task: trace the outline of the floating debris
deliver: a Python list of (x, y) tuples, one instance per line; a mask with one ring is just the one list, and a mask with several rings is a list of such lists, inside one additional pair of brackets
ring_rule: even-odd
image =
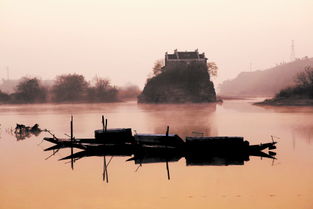
[(22, 140), (28, 138), (32, 136), (37, 136), (42, 132), (47, 130), (44, 130), (40, 129), (38, 124), (36, 124), (30, 127), (23, 124), (16, 124), (16, 126), (14, 132), (15, 136), (17, 140)]

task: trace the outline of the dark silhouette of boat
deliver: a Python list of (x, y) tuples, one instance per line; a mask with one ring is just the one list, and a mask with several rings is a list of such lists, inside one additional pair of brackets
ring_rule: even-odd
[[(53, 155), (59, 150), (65, 148), (71, 148), (71, 154), (59, 160), (71, 160), (72, 169), (75, 161), (87, 157), (104, 157), (104, 174), (108, 175), (107, 169), (106, 156), (117, 157), (124, 156), (131, 157), (126, 161), (134, 161), (134, 163), (140, 165), (154, 163), (166, 163), (168, 179), (170, 179), (168, 162), (176, 162), (185, 157), (187, 166), (217, 166), (240, 165), (244, 165), (245, 162), (250, 160), (250, 156), (257, 156), (265, 158), (275, 159), (276, 153), (269, 150), (276, 149), (276, 143), (272, 137), (272, 142), (256, 145), (252, 145), (242, 137), (230, 137), (226, 136), (212, 137), (188, 137), (184, 140), (175, 134), (170, 134), (168, 126), (165, 134), (136, 134), (133, 136), (130, 128), (122, 129), (107, 129), (106, 122), (103, 129), (95, 131), (95, 138), (85, 138), (77, 139), (73, 137), (73, 123), (71, 120), (71, 135), (70, 139), (59, 139), (52, 134), (52, 138), (45, 137), (44, 140), (54, 143), (55, 145), (44, 150), (47, 151), (53, 150)], [(74, 147), (83, 151), (74, 153)], [(264, 152), (268, 149), (268, 153)]]
[(53, 137), (46, 137), (43, 139), (56, 145), (45, 150), (59, 149), (68, 147), (86, 150), (98, 150), (116, 147), (119, 149), (122, 147), (127, 147), (127, 149), (136, 150), (145, 150), (145, 152), (153, 152), (150, 150), (167, 150), (174, 149), (175, 151), (189, 153), (197, 153), (200, 155), (208, 153), (213, 154), (245, 153), (258, 152), (268, 148), (269, 150), (276, 149), (276, 143), (272, 138), (272, 142), (258, 145), (252, 145), (242, 137), (233, 136), (235, 137), (226, 136), (212, 137), (188, 137), (184, 140), (179, 137), (178, 135), (169, 133), (169, 128), (168, 126), (165, 134), (138, 134), (132, 135), (131, 128), (107, 129), (107, 119), (104, 124), (104, 118), (102, 115), (103, 129), (95, 130), (95, 138), (81, 138), (76, 139), (73, 135), (73, 120), (71, 120), (71, 134), (70, 139), (60, 139), (52, 134)]

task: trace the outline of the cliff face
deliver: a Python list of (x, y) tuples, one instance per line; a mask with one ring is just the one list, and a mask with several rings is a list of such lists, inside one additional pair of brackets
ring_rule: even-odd
[(282, 89), (294, 85), (294, 78), (298, 73), (304, 71), (305, 66), (313, 66), (313, 58), (304, 58), (304, 59), (293, 61), (295, 62), (286, 63), (263, 71), (245, 72), (240, 73), (235, 79), (224, 81), (220, 86), (219, 95), (224, 96), (240, 96), (238, 97), (250, 96), (254, 97), (259, 96), (273, 96)]
[(216, 102), (216, 95), (213, 83), (210, 81), (210, 77), (206, 65), (202, 64), (194, 63), (195, 64), (183, 65), (177, 65), (176, 67), (169, 69), (165, 68), (163, 72), (157, 75), (150, 79), (148, 79), (142, 93), (139, 95), (138, 100), (139, 103), (190, 103)]

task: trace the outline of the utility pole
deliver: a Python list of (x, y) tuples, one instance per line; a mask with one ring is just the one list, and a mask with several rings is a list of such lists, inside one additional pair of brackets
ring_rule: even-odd
[(290, 61), (295, 61), (296, 57), (295, 56), (295, 51), (294, 40), (292, 40), (291, 44), (291, 48)]
[(6, 67), (7, 75), (7, 79), (9, 82), (10, 77), (9, 76), (9, 66)]

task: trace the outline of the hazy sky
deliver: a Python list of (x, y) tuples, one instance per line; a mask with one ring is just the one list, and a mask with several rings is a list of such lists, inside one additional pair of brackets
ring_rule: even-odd
[(291, 40), (295, 40), (295, 52), (297, 57), (313, 56), (313, 0), (182, 0), (159, 0), (155, 1), (143, 0), (29, 0), (0, 0), (0, 78), (7, 78), (6, 65), (10, 70), (10, 78), (19, 78), (26, 75), (33, 76), (38, 76), (43, 79), (53, 79), (57, 74), (70, 73), (77, 73), (85, 75), (87, 79), (92, 79), (95, 75), (110, 78), (113, 84), (123, 85), (129, 82), (143, 86), (156, 60), (164, 57), (165, 51), (172, 52), (176, 48), (183, 51), (197, 49), (201, 52), (205, 52), (208, 59), (217, 63), (219, 67), (219, 76), (216, 82), (235, 77), (240, 71), (249, 71), (251, 61), (253, 70), (271, 67), (283, 61), (288, 61), (290, 56)]

